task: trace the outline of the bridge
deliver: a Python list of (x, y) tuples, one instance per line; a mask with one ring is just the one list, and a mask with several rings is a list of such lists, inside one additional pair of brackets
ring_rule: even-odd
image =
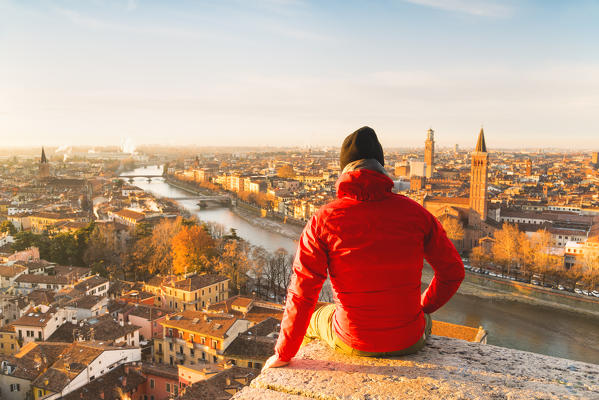
[(227, 202), (231, 199), (227, 196), (191, 196), (187, 197), (183, 196), (184, 197), (167, 197), (171, 200), (179, 201), (180, 200), (195, 200), (199, 202), (203, 201), (222, 202)]
[(162, 175), (148, 175), (140, 174), (137, 174), (133, 175), (120, 175), (119, 178), (125, 178), (129, 179), (138, 178), (147, 178), (149, 179), (154, 178), (160, 178), (164, 176)]

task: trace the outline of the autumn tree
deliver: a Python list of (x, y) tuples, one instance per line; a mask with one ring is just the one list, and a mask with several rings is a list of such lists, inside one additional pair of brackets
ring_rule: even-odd
[(173, 265), (172, 244), (173, 238), (180, 232), (182, 225), (182, 218), (175, 219), (165, 219), (154, 227), (151, 234), (150, 239), (147, 243), (148, 248), (146, 250), (150, 255), (147, 264), (147, 269), (149, 274), (154, 275), (160, 273), (164, 274), (170, 272)]
[(480, 268), (485, 268), (489, 263), (491, 259), (491, 255), (488, 254), (482, 246), (477, 246), (472, 249), (470, 256), (470, 261), (473, 267)]
[(519, 258), (519, 251), (518, 253), (520, 235), (517, 226), (505, 222), (501, 230), (496, 231), (494, 236), (495, 240), (492, 247), (493, 260), (502, 267), (502, 273), (510, 274), (514, 266), (518, 264)]
[(215, 263), (215, 271), (231, 279), (231, 283), (230, 287), (232, 294), (244, 294), (248, 277), (247, 273), (250, 269), (251, 263), (248, 256), (249, 252), (249, 246), (246, 241), (242, 240), (227, 239), (224, 245), (224, 249)]
[(203, 226), (196, 225), (188, 226), (184, 225), (179, 232), (172, 238), (171, 247), (173, 262), (173, 272), (176, 274), (182, 274), (193, 271), (206, 272), (211, 272), (211, 268), (212, 258), (215, 254), (215, 242)]
[(295, 172), (292, 166), (288, 164), (284, 164), (284, 165), (278, 168), (277, 171), (277, 175), (282, 178), (294, 178), (295, 176)]
[(461, 241), (464, 237), (464, 229), (462, 223), (456, 218), (452, 216), (448, 215), (442, 215), (439, 219), (443, 227), (446, 232), (447, 236), (453, 243), (457, 248), (461, 248)]

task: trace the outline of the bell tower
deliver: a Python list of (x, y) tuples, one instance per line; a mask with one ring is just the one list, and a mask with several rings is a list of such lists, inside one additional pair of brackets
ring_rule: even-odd
[(41, 160), (40, 158), (39, 169), (39, 178), (44, 179), (42, 178), (47, 178), (50, 176), (49, 169), (49, 165), (48, 161), (46, 157), (44, 148), (42, 146)]
[(471, 210), (470, 215), (470, 224), (472, 225), (478, 222), (487, 220), (487, 197), (488, 175), (488, 155), (485, 141), (483, 128), (481, 126), (476, 147), (472, 155), (470, 188), (469, 205)]
[(427, 132), (427, 138), (425, 141), (425, 154), (424, 158), (426, 165), (426, 178), (431, 178), (433, 173), (434, 165), (434, 132), (431, 127)]

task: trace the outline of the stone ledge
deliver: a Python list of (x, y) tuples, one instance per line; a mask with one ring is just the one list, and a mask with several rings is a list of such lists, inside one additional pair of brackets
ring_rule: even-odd
[(353, 357), (336, 353), (318, 341), (313, 342), (302, 348), (295, 359), (286, 368), (270, 369), (260, 375), (246, 388), (234, 396), (236, 400), (265, 399), (372, 399), (531, 399), (599, 399), (599, 365), (590, 364), (488, 345), (436, 336), (432, 336), (428, 345), (417, 354), (403, 357), (382, 359)]

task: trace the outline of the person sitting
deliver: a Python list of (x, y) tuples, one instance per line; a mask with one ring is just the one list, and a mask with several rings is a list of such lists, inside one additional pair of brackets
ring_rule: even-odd
[[(302, 344), (313, 339), (321, 339), (336, 351), (359, 356), (393, 356), (414, 353), (423, 347), (431, 330), (431, 314), (445, 304), (458, 289), (464, 277), (464, 267), (460, 256), (437, 219), (421, 205), (405, 196), (393, 193), (393, 182), (385, 171), (382, 147), (373, 129), (364, 127), (346, 137), (341, 147), (340, 160), (341, 173), (336, 183), (337, 199), (319, 209), (311, 218), (302, 232), (293, 264), (293, 273), (288, 290), (284, 313), (274, 355), (267, 360), (263, 369), (285, 366), (294, 357)], [(334, 303), (314, 310), (327, 273), (330, 278)], [(424, 258), (434, 269), (434, 276), (426, 291), (421, 294), (421, 277)]]

